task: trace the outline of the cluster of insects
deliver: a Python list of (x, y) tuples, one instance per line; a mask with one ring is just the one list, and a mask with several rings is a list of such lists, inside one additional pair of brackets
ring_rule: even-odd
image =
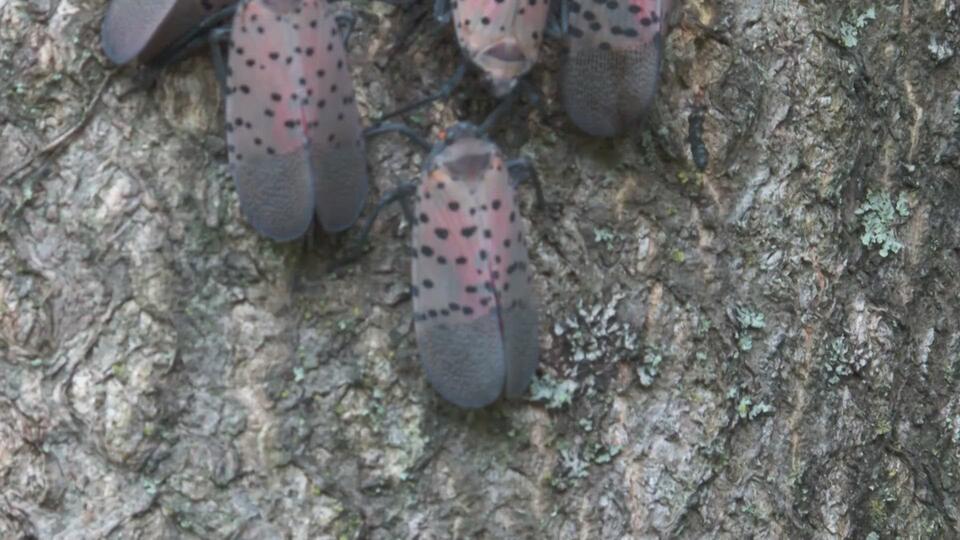
[[(330, 234), (353, 227), (366, 203), (369, 187), (365, 139), (391, 130), (409, 135), (430, 153), (417, 182), (392, 190), (378, 207), (398, 199), (412, 224), (412, 289), (415, 328), (421, 362), (429, 382), (445, 399), (466, 408), (482, 407), (502, 397), (516, 398), (526, 390), (539, 362), (537, 302), (531, 284), (525, 237), (515, 191), (521, 180), (537, 176), (525, 160), (508, 160), (485, 132), (505, 107), (500, 106), (481, 126), (461, 122), (445, 130), (440, 140), (432, 145), (401, 124), (385, 124), (363, 129), (347, 61), (346, 46), (352, 26), (350, 18), (336, 14), (327, 0), (112, 0), (104, 19), (101, 36), (105, 53), (115, 63), (168, 64), (198, 44), (209, 43), (226, 90), (226, 125), (229, 163), (243, 213), (257, 232), (279, 241), (300, 238), (314, 222)], [(441, 21), (453, 21), (458, 43), (468, 62), (483, 73), (493, 94), (509, 105), (524, 75), (537, 63), (541, 43), (550, 33), (564, 40), (565, 56), (561, 79), (562, 104), (573, 123), (592, 137), (616, 136), (636, 124), (649, 108), (656, 92), (662, 46), (662, 31), (670, 0), (562, 0), (552, 5), (546, 0), (436, 0), (435, 15)], [(455, 85), (468, 65), (462, 64), (451, 84)], [(227, 59), (223, 59), (220, 43), (227, 43)], [(544, 200), (537, 184), (538, 202)]]

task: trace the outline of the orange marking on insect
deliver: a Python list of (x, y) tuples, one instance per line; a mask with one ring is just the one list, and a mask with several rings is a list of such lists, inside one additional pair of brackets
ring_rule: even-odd
[(435, 168), (429, 175), (429, 180), (434, 183), (449, 181), (449, 177), (441, 168)]

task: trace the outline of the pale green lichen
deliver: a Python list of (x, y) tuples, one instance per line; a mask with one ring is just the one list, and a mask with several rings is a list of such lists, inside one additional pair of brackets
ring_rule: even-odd
[(584, 457), (588, 460), (599, 465), (610, 463), (622, 450), (622, 445), (616, 445), (608, 446), (601, 443), (593, 443), (589, 445), (584, 453)]
[(573, 397), (577, 387), (577, 382), (570, 380), (557, 380), (547, 373), (541, 378), (535, 378), (531, 384), (531, 401), (541, 401), (546, 403), (547, 409), (557, 409), (572, 402)]
[(147, 477), (142, 480), (142, 484), (145, 491), (148, 495), (152, 496), (157, 493), (159, 484), (157, 480)]
[(752, 403), (752, 399), (749, 397), (743, 397), (740, 401), (737, 406), (737, 410), (738, 416), (742, 419), (746, 418), (749, 412), (750, 406)]
[(849, 48), (855, 47), (858, 43), (858, 34), (860, 30), (866, 27), (869, 22), (876, 19), (876, 12), (874, 8), (870, 7), (863, 13), (855, 18), (854, 20), (841, 22), (840, 28), (841, 38), (844, 45)]
[(579, 480), (588, 476), (590, 467), (594, 465), (605, 465), (609, 463), (623, 451), (623, 446), (618, 444), (610, 444), (597, 440), (587, 441), (576, 447), (570, 447), (567, 441), (561, 442), (560, 455), (560, 461), (553, 473), (548, 477), (550, 486), (559, 491), (564, 491), (571, 487), (576, 485)]
[(608, 229), (602, 228), (598, 228), (594, 230), (594, 241), (597, 243), (605, 243), (612, 248), (612, 242), (616, 239), (616, 235)]
[(945, 426), (951, 433), (951, 438), (954, 444), (960, 446), (960, 415), (953, 417), (947, 417), (945, 420)]
[(760, 402), (755, 404), (750, 396), (743, 396), (737, 406), (737, 416), (746, 420), (756, 420), (760, 415), (773, 413), (773, 406), (767, 403)]
[(662, 363), (663, 359), (659, 349), (655, 347), (649, 347), (644, 357), (641, 365), (637, 370), (641, 385), (646, 386), (650, 386), (659, 373), (659, 365)]
[(851, 354), (847, 344), (845, 338), (841, 336), (834, 339), (830, 342), (826, 362), (824, 368), (827, 374), (829, 384), (835, 384), (839, 383), (841, 379), (860, 372), (866, 367), (868, 362), (866, 358)]
[(888, 434), (892, 431), (892, 425), (889, 419), (885, 418), (880, 418), (876, 423), (874, 427), (874, 435), (877, 437), (882, 437)]
[(560, 462), (554, 475), (549, 476), (549, 485), (559, 491), (564, 491), (576, 485), (579, 480), (588, 477), (590, 465), (602, 465), (609, 464), (618, 455), (622, 452), (622, 445), (609, 445), (599, 441), (594, 441), (582, 445), (582, 452), (573, 448), (565, 447), (560, 449)]
[(563, 491), (575, 485), (578, 480), (586, 477), (589, 462), (581, 458), (575, 450), (567, 449), (562, 449), (560, 452), (561, 459), (560, 468), (560, 475), (550, 479), (550, 485), (555, 489), (559, 491)]
[(747, 394), (741, 395), (739, 387), (731, 387), (728, 391), (726, 396), (728, 400), (736, 402), (736, 411), (739, 418), (752, 421), (764, 414), (771, 414), (776, 410), (773, 406), (764, 402), (755, 403), (753, 398)]
[(896, 237), (893, 230), (899, 219), (910, 215), (908, 202), (905, 194), (901, 192), (895, 205), (889, 193), (872, 191), (868, 193), (867, 200), (854, 212), (861, 217), (861, 221), (864, 231), (860, 238), (863, 245), (869, 247), (875, 245), (880, 247), (879, 253), (881, 257), (886, 257), (891, 253), (897, 253), (902, 249), (903, 245)]
[(359, 532), (363, 530), (364, 524), (364, 519), (360, 514), (352, 512), (345, 513), (341, 510), (336, 521), (333, 523), (334, 535), (338, 540), (345, 540), (360, 537)]
[(698, 321), (697, 326), (696, 333), (698, 337), (704, 337), (708, 333), (712, 326), (712, 321), (708, 318), (704, 317)]
[(588, 477), (590, 465), (604, 465), (610, 463), (622, 450), (622, 445), (608, 445), (598, 441), (587, 443), (583, 448), (582, 454), (575, 449), (567, 448), (560, 449), (560, 461), (558, 474), (550, 478), (550, 485), (559, 491), (563, 491), (577, 484), (578, 480)]
[(768, 404), (764, 402), (760, 402), (753, 405), (750, 409), (748, 416), (748, 420), (753, 420), (760, 416), (764, 414), (772, 414), (774, 410), (775, 410), (773, 406)]
[(566, 472), (566, 478), (575, 479), (585, 478), (587, 475), (587, 470), (589, 463), (581, 458), (575, 451), (569, 450), (561, 450), (562, 465)]
[(744, 307), (736, 307), (736, 317), (739, 329), (736, 335), (738, 342), (738, 347), (744, 352), (752, 350), (753, 344), (753, 337), (749, 331), (752, 330), (759, 330), (765, 328), (765, 317), (763, 313)]
[(737, 307), (737, 319), (738, 323), (742, 329), (761, 329), (765, 328), (765, 317), (763, 313), (753, 311), (747, 308)]
[(111, 371), (114, 377), (120, 380), (125, 382), (127, 378), (127, 374), (125, 362), (118, 362), (111, 365)]
[(639, 347), (639, 333), (630, 326), (620, 321), (617, 315), (618, 304), (627, 296), (622, 292), (615, 292), (608, 301), (594, 303), (588, 306), (583, 300), (579, 300), (576, 311), (554, 324), (554, 334), (567, 340), (572, 350), (574, 363), (591, 362), (602, 359), (612, 363), (634, 358)]
[(939, 64), (943, 63), (950, 59), (954, 56), (954, 50), (946, 40), (942, 41), (938, 40), (936, 35), (931, 34), (929, 43), (928, 44), (928, 50), (935, 61)]

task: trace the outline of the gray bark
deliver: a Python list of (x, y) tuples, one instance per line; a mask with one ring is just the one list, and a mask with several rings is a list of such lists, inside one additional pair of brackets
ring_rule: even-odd
[[(243, 221), (226, 167), (221, 100), (209, 60), (198, 56), (165, 72), (153, 90), (131, 93), (133, 68), (113, 72), (98, 49), (103, 0), (6, 0), (0, 3), (0, 492), (0, 538), (527, 537), (576, 538), (957, 538), (960, 441), (960, 179), (960, 5), (956, 0), (877, 2), (689, 1), (675, 7), (654, 114), (647, 125), (619, 141), (594, 141), (577, 134), (557, 106), (558, 45), (550, 44), (533, 81), (546, 92), (546, 113), (517, 114), (495, 137), (510, 155), (528, 155), (539, 167), (552, 208), (539, 213), (524, 194), (536, 287), (542, 299), (542, 372), (528, 399), (468, 414), (442, 402), (426, 383), (416, 357), (407, 286), (406, 229), (396, 208), (376, 227), (370, 254), (338, 276), (320, 270), (352, 237), (280, 245), (261, 238)], [(359, 21), (351, 55), (362, 112), (369, 118), (435, 88), (458, 59), (449, 35), (422, 32), (389, 63), (385, 54), (408, 19), (381, 3), (357, 3)], [(403, 141), (389, 136), (370, 145), (376, 193), (415, 174), (421, 157)], [(464, 93), (419, 115), (435, 131), (461, 117), (479, 118), (493, 104), (469, 84)], [(704, 173), (695, 169), (687, 142), (688, 117), (698, 102), (705, 106), (704, 142), (712, 158)]]

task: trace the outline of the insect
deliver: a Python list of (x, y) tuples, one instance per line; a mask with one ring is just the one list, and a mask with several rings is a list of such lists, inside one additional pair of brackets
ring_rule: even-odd
[(101, 41), (104, 52), (112, 62), (122, 65), (137, 59), (143, 62), (153, 61), (172, 49), (178, 49), (177, 45), (186, 46), (189, 39), (204, 23), (217, 24), (233, 12), (225, 8), (235, 4), (237, 0), (152, 0), (147, 2), (134, 0), (113, 0), (108, 7), (101, 28)]
[[(527, 73), (537, 61), (549, 10), (549, 0), (435, 0), (434, 10), (437, 20), (446, 23), (452, 16), (459, 45), (467, 59), (481, 70), (496, 97), (504, 97), (514, 89), (521, 77)], [(463, 62), (437, 92), (382, 116), (381, 120), (406, 113), (427, 103), (450, 96), (465, 75), (468, 63)]]
[[(441, 19), (449, 18), (451, 9), (458, 43), (470, 61), (483, 71), (492, 88), (494, 94), (499, 97), (505, 95), (514, 88), (519, 78), (528, 72), (537, 61), (549, 10), (549, 0), (437, 0), (437, 10)], [(452, 3), (445, 12), (443, 5), (448, 2)]]
[(226, 108), (228, 155), (243, 213), (259, 233), (276, 240), (291, 240), (302, 236), (315, 218), (326, 232), (343, 231), (356, 221), (368, 191), (368, 178), (362, 129), (340, 29), (325, 0), (245, 0), (234, 17), (229, 51)]
[(561, 76), (561, 94), (564, 107), (573, 123), (589, 135), (600, 137), (616, 136), (636, 123), (650, 107), (656, 93), (663, 45), (664, 17), (669, 8), (670, 0), (568, 0), (569, 20), (567, 24), (566, 57)]
[(709, 162), (709, 151), (703, 141), (703, 127), (705, 111), (705, 107), (700, 102), (693, 106), (688, 118), (688, 142), (693, 160), (696, 167), (701, 171), (705, 170)]
[[(537, 366), (539, 355), (537, 304), (531, 281), (524, 229), (520, 215), (512, 173), (530, 166), (521, 160), (507, 161), (497, 146), (484, 136), (482, 128), (462, 122), (446, 130), (428, 158), (418, 183), (406, 185), (382, 201), (377, 210), (393, 200), (412, 195), (413, 208), (406, 207), (412, 224), (412, 290), (415, 328), (422, 367), (433, 388), (447, 400), (466, 409), (486, 406), (502, 396), (517, 398), (525, 391)], [(542, 205), (542, 194), (537, 183), (538, 200)], [(375, 218), (373, 214), (367, 224), (367, 232)], [(380, 132), (396, 130), (384, 125)], [(430, 147), (424, 140), (420, 145)]]

